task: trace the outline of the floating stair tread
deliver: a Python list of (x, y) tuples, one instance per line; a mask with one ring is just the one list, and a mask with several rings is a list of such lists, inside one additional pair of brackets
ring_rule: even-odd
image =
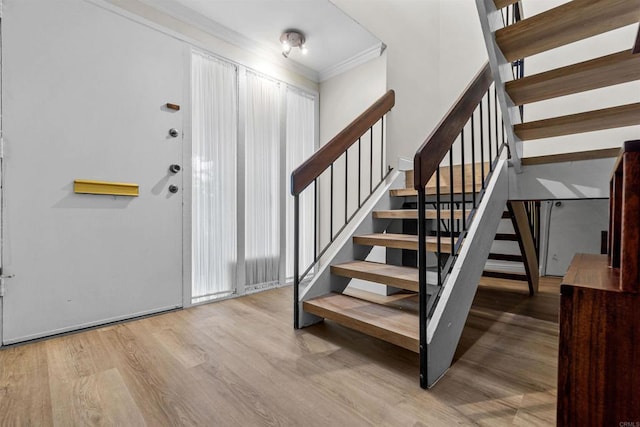
[[(417, 196), (417, 191), (413, 188), (403, 188), (401, 189), (394, 189), (390, 190), (390, 195), (396, 197), (402, 197)], [(447, 196), (451, 194), (450, 188), (447, 186), (441, 186), (440, 193), (441, 196)], [(426, 187), (425, 195), (435, 196), (437, 193), (435, 187)], [(473, 193), (473, 188), (472, 184), (466, 184), (464, 193), (468, 194)], [(453, 194), (462, 194), (462, 186), (454, 186)], [(480, 192), (482, 189), (482, 183), (477, 181), (476, 185), (475, 192)], [(488, 172), (488, 169), (485, 170)]]
[(485, 277), (489, 277), (503, 279), (519, 281), (524, 281), (524, 282), (528, 281), (527, 275), (525, 273), (521, 273), (510, 271), (505, 271), (489, 269), (485, 269), (482, 275)]
[(501, 9), (510, 5), (518, 2), (520, 0), (494, 0), (495, 5), (497, 9)]
[[(419, 294), (407, 291), (407, 292), (396, 293), (389, 295), (383, 295), (352, 287), (346, 287), (342, 294), (370, 302), (405, 310), (411, 312), (419, 312)], [(428, 292), (429, 296), (433, 294), (433, 292)]]
[(522, 165), (536, 165), (556, 163), (588, 160), (618, 157), (620, 150), (619, 146), (614, 148), (610, 148), (577, 152), (546, 155), (530, 157), (522, 159)]
[(418, 268), (399, 266), (366, 261), (353, 261), (345, 263), (331, 266), (331, 273), (340, 276), (369, 281), (408, 290), (415, 292), (419, 292), (418, 273)]
[[(366, 291), (356, 288), (347, 287), (343, 292), (343, 294), (373, 303), (385, 305), (415, 313), (419, 313), (419, 294), (407, 291), (406, 293), (401, 292), (388, 295), (382, 295)], [(427, 284), (427, 312), (430, 314), (436, 302), (436, 297), (440, 289), (438, 285)]]
[(525, 140), (532, 140), (601, 130), (636, 125), (640, 124), (640, 103), (634, 103), (625, 105), (559, 117), (529, 122), (517, 125), (514, 128), (515, 132), (520, 139)]
[(510, 233), (497, 233), (495, 236), (494, 240), (501, 241), (518, 241), (518, 237), (516, 234)]
[(507, 82), (505, 88), (510, 97), (516, 105), (520, 105), (614, 85), (632, 81), (640, 79), (640, 55), (633, 54), (630, 49), (617, 53), (598, 58)]
[(510, 62), (546, 51), (580, 40), (618, 28), (640, 22), (640, 4), (634, 0), (574, 0), (501, 29), (495, 32), (496, 41), (505, 57)]
[[(413, 250), (418, 250), (418, 236), (416, 235), (384, 233), (374, 233), (376, 234), (362, 235), (353, 237), (353, 242), (356, 244), (372, 246), (381, 246), (391, 248)], [(437, 252), (437, 237), (426, 236), (427, 250), (431, 252)], [(451, 244), (449, 238), (441, 238), (441, 250), (444, 252), (451, 252)]]
[[(475, 176), (476, 184), (475, 189), (478, 193), (482, 188), (482, 182), (483, 168), (482, 163), (476, 163), (475, 167), (469, 163), (464, 168), (460, 165), (455, 165), (452, 170), (447, 166), (440, 167), (440, 189), (441, 195), (456, 194), (460, 194), (463, 192), (462, 181), (462, 173), (464, 169), (465, 184), (464, 189), (464, 193), (472, 193), (474, 188), (473, 185), (473, 176), (475, 171)], [(412, 196), (418, 195), (414, 187), (414, 173), (412, 169), (405, 172), (405, 188), (401, 189), (394, 189), (390, 190), (390, 194), (397, 197)], [(434, 174), (425, 187), (427, 195), (436, 195), (436, 175)], [(485, 176), (489, 172), (490, 166), (488, 162), (484, 162), (484, 168)], [(449, 182), (451, 173), (453, 173), (453, 189), (450, 188)]]
[(523, 258), (522, 255), (504, 254), (494, 253), (490, 253), (488, 257), (489, 260), (495, 260), (513, 262), (523, 262)]
[[(417, 209), (398, 209), (394, 210), (389, 210), (373, 211), (373, 218), (380, 219), (418, 219), (418, 213)], [(437, 210), (426, 210), (425, 215), (426, 219), (437, 219)], [(451, 211), (448, 209), (441, 209), (441, 219), (449, 219), (451, 216)], [(462, 210), (454, 210), (454, 219), (462, 219)]]
[(381, 305), (345, 295), (333, 293), (317, 298), (302, 303), (304, 311), (336, 322), (344, 326), (383, 340), (415, 352), (419, 352), (419, 336), (418, 313), (385, 305)]

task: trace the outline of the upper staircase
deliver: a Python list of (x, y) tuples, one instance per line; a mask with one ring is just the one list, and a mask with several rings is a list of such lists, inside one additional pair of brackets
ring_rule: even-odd
[[(416, 152), (413, 171), (385, 170), (384, 116), (394, 107), (396, 97), (391, 90), (292, 173), (292, 189), (295, 198), (294, 322), (296, 329), (327, 319), (420, 354), (420, 386), (432, 387), (450, 365), (487, 259), (522, 262), (523, 271), (517, 278), (526, 279), (531, 295), (537, 291), (537, 242), (533, 208), (521, 201), (508, 201), (508, 167), (522, 168), (522, 141), (640, 124), (640, 103), (612, 106), (604, 109), (524, 122), (521, 108), (526, 104), (640, 79), (640, 56), (628, 50), (524, 77), (523, 58), (603, 32), (640, 21), (640, 0), (575, 0), (527, 19), (520, 20), (521, 3), (513, 0), (476, 0), (490, 59), (469, 84), (454, 105)], [(517, 241), (522, 255), (490, 253), (493, 239)], [(360, 280), (386, 286), (386, 296), (347, 287), (352, 280)], [(512, 220), (514, 233), (497, 233), (502, 219)], [(374, 246), (385, 252), (384, 261), (374, 257)], [(488, 271), (484, 273), (490, 276), (504, 273)]]
[(509, 4), (523, 2), (476, 0), (493, 74), (496, 79), (500, 105), (505, 114), (505, 120), (514, 167), (519, 169), (523, 151), (521, 142), (629, 126), (640, 125), (640, 102), (618, 105), (610, 105), (605, 108), (524, 122), (519, 108), (529, 104), (629, 82), (640, 80), (640, 55), (633, 53), (634, 40), (630, 40), (615, 53), (548, 70), (517, 79), (506, 70), (511, 63), (623, 27), (636, 24), (640, 21), (640, 0), (574, 0), (508, 25), (501, 19), (503, 7)]

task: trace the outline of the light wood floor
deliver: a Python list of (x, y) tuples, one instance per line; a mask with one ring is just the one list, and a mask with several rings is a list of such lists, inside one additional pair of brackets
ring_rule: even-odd
[(528, 298), (525, 283), (512, 286), (493, 278), (479, 289), (452, 368), (429, 392), (419, 388), (417, 354), (359, 334), (328, 321), (297, 332), (291, 328), (291, 288), (285, 288), (2, 350), (0, 354), (0, 426), (94, 425), (159, 426), (169, 425), (238, 426), (266, 425), (317, 426), (386, 425), (390, 426), (513, 425), (554, 425), (555, 420), (559, 279), (542, 279), (538, 296)]

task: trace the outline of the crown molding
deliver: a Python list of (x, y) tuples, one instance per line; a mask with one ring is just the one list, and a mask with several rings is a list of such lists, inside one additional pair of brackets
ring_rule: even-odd
[(382, 55), (387, 46), (384, 43), (380, 42), (373, 46), (343, 61), (325, 69), (319, 72), (319, 82), (323, 82), (347, 71), (372, 60)]

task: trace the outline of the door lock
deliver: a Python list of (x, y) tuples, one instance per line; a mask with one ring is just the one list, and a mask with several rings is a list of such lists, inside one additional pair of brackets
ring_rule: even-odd
[(176, 128), (172, 128), (170, 129), (169, 130), (169, 135), (174, 138), (179, 136), (179, 132)]
[(181, 169), (180, 165), (176, 164), (171, 164), (169, 168), (170, 172), (174, 173), (178, 173)]
[(169, 192), (172, 193), (177, 193), (179, 189), (178, 186), (174, 185), (170, 185), (168, 188)]

